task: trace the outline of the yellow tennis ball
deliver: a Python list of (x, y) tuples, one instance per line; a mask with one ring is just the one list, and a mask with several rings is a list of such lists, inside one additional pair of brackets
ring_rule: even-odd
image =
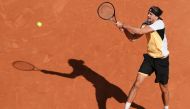
[(43, 23), (39, 21), (37, 23), (36, 21), (36, 25), (39, 27), (42, 27), (43, 25)]

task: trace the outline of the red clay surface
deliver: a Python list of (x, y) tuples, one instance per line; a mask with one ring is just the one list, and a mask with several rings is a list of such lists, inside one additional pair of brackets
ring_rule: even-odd
[[(0, 109), (124, 109), (124, 105), (126, 98), (135, 78), (139, 67), (142, 61), (142, 55), (146, 50), (146, 40), (144, 37), (133, 43), (127, 40), (123, 34), (110, 22), (102, 20), (97, 16), (96, 11), (98, 5), (104, 1), (100, 0), (0, 0), (0, 75)], [(176, 1), (170, 0), (159, 1), (151, 0), (111, 0), (115, 5), (117, 13), (117, 18), (126, 23), (138, 27), (146, 17), (148, 8), (152, 5), (160, 6), (164, 11), (163, 18), (166, 24), (168, 41), (169, 41), (170, 59), (170, 80), (169, 84), (170, 94), (170, 105), (171, 109), (189, 109), (190, 105), (189, 101), (190, 95), (189, 93), (190, 79), (189, 67), (190, 63), (189, 57), (190, 39), (189, 35), (190, 27), (189, 15), (190, 11), (189, 6), (190, 2), (186, 0), (180, 0)], [(147, 109), (159, 109), (163, 108), (158, 84), (154, 84), (154, 74), (145, 81), (140, 89), (136, 98), (135, 103)], [(41, 72), (33, 72), (20, 71), (12, 67), (11, 63), (17, 60), (21, 60), (30, 62), (37, 66), (46, 70), (55, 71), (51, 72), (58, 75), (45, 74)], [(73, 62), (78, 67), (71, 67), (68, 62), (69, 59), (83, 60), (84, 64)], [(72, 71), (75, 78), (69, 78), (58, 74), (63, 73), (70, 74)], [(35, 25), (36, 21), (41, 21), (44, 25), (40, 28)]]

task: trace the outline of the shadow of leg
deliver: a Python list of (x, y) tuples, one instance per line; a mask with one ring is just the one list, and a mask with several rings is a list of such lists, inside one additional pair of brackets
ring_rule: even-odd
[(98, 108), (101, 109), (106, 109), (106, 103), (107, 99), (106, 95), (101, 92), (100, 92), (96, 90), (96, 99), (98, 104)]

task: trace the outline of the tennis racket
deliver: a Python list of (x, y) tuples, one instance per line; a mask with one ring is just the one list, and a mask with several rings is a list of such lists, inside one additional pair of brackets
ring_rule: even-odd
[(117, 23), (117, 20), (115, 14), (115, 9), (113, 4), (109, 2), (104, 2), (100, 4), (97, 10), (98, 16), (104, 20), (109, 20), (115, 23)]
[(19, 70), (26, 71), (41, 71), (41, 70), (32, 64), (28, 62), (24, 61), (14, 61), (12, 64), (13, 67)]

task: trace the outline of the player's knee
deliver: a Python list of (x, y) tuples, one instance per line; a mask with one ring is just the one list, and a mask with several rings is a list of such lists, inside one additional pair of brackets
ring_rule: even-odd
[(161, 93), (165, 94), (169, 94), (169, 92), (167, 88), (161, 91), (163, 92)]
[(164, 86), (161, 86), (161, 90), (163, 94), (168, 94), (169, 92), (168, 87)]

